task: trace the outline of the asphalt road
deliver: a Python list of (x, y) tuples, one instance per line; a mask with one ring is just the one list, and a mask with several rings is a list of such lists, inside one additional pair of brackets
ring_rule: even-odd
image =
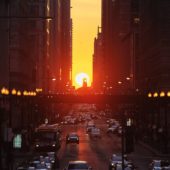
[[(108, 169), (109, 161), (110, 156), (114, 153), (121, 153), (121, 138), (116, 135), (112, 134), (107, 135), (109, 134), (106, 133), (107, 125), (105, 122), (105, 118), (100, 119), (95, 121), (96, 126), (100, 128), (101, 130), (102, 135), (101, 139), (97, 138), (92, 140), (86, 132), (85, 123), (84, 123), (77, 125), (64, 125), (63, 129), (62, 140), (62, 146), (60, 150), (59, 151), (58, 156), (60, 160), (60, 170), (64, 170), (63, 169), (68, 163), (68, 161), (73, 160), (84, 160), (88, 161), (91, 166), (92, 166), (93, 170), (106, 170)], [(129, 159), (133, 161), (133, 163), (137, 166), (139, 170), (148, 170), (149, 163), (154, 159), (160, 159), (162, 158), (157, 155), (156, 155), (144, 147), (139, 143), (140, 144), (136, 144), (134, 152), (128, 155), (127, 155)], [(76, 132), (79, 134), (80, 138), (80, 143), (78, 144), (65, 144), (65, 137), (68, 132)]]
[[(60, 166), (59, 170), (63, 170), (66, 165), (67, 165), (69, 161), (74, 160), (84, 160), (88, 161), (91, 166), (92, 166), (93, 170), (108, 170), (109, 163), (109, 159), (113, 153), (121, 153), (121, 138), (116, 135), (112, 134), (107, 134), (106, 131), (107, 129), (106, 118), (96, 119), (95, 122), (96, 126), (101, 129), (101, 138), (90, 138), (89, 134), (86, 133), (86, 123), (82, 123), (77, 125), (63, 125), (62, 130), (62, 144), (60, 149), (57, 154), (59, 159), (60, 165)], [(162, 159), (159, 156), (154, 154), (139, 143), (135, 146), (135, 150), (132, 154), (127, 155), (138, 168), (140, 170), (148, 170), (148, 166), (152, 159)], [(66, 146), (66, 135), (70, 132), (77, 132), (80, 138), (80, 140), (79, 144), (67, 144)], [(34, 155), (32, 152), (30, 156)]]

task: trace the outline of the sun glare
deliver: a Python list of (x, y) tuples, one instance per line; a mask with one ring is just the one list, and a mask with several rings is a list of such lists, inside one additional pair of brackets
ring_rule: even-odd
[(78, 73), (75, 78), (76, 82), (76, 83), (80, 88), (83, 84), (83, 80), (86, 79), (87, 80), (87, 84), (89, 84), (90, 80), (89, 76), (85, 73)]

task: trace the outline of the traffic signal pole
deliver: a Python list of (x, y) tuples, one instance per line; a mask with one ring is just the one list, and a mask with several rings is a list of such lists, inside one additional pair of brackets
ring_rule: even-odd
[(121, 138), (122, 152), (122, 170), (124, 170), (125, 167), (124, 162), (125, 146), (124, 148), (125, 144), (124, 146), (125, 138), (124, 139), (125, 135), (125, 115), (123, 110), (122, 115), (122, 134)]

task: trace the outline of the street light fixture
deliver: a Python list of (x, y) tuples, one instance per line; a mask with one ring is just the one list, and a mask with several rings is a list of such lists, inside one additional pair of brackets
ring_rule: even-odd
[(156, 97), (154, 98), (158, 97), (158, 93), (156, 91), (153, 95), (153, 97)]
[(170, 97), (170, 91), (168, 92), (167, 93), (167, 97)]
[(11, 93), (12, 95), (16, 95), (17, 93), (16, 89), (12, 89)]
[(165, 97), (165, 92), (162, 91), (160, 94), (160, 97)]
[(21, 96), (21, 91), (18, 90), (17, 92), (17, 96)]
[(148, 93), (148, 97), (151, 98), (152, 97), (152, 93)]

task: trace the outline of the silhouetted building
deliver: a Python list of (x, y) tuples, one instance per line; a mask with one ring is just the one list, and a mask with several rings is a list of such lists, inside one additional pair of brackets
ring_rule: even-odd
[(102, 38), (103, 50), (104, 64), (105, 68), (104, 69), (106, 89), (112, 87), (114, 92), (118, 86), (118, 81), (122, 81), (123, 82), (123, 86), (127, 86), (126, 77), (128, 77), (132, 76), (132, 57), (131, 52), (132, 54), (131, 33), (131, 0), (103, 0), (102, 3)]
[[(157, 92), (159, 99), (160, 92), (163, 91), (166, 93), (170, 90), (170, 56), (169, 58), (170, 50), (170, 15), (169, 11), (170, 7), (170, 1), (160, 0), (155, 1), (151, 0), (140, 0), (139, 7), (140, 16), (139, 21), (139, 50), (137, 54), (136, 75), (136, 84), (141, 92), (146, 95), (149, 92)], [(162, 152), (170, 152), (170, 117), (168, 112), (169, 108), (169, 103), (164, 102), (162, 103), (160, 102), (156, 103), (156, 102), (151, 105), (147, 105), (144, 109), (143, 108), (138, 116), (138, 121), (137, 125), (145, 138), (141, 138), (147, 142), (153, 147)]]
[[(4, 9), (7, 11), (1, 16), (9, 16), (9, 18), (1, 19), (1, 23), (8, 23), (8, 25), (6, 29), (6, 34), (4, 34), (4, 40), (3, 42), (1, 38), (1, 44), (4, 44), (4, 42), (7, 42), (6, 46), (4, 51), (6, 51), (5, 54), (4, 58), (6, 58), (1, 64), (3, 63), (5, 65), (0, 68), (5, 67), (6, 67), (7, 73), (6, 77), (2, 76), (4, 80), (8, 79), (9, 80), (7, 88), (8, 86), (9, 90), (14, 88), (18, 90), (31, 90), (35, 89), (35, 71), (35, 67), (37, 52), (36, 42), (38, 41), (37, 37), (38, 33), (35, 30), (37, 29), (36, 25), (36, 21), (31, 20), (30, 18), (26, 19), (22, 19), (21, 16), (27, 18), (27, 17), (31, 17), (30, 14), (33, 16), (34, 15), (38, 15), (38, 9), (36, 8), (36, 4), (32, 3), (31, 5), (27, 0), (26, 2), (17, 0), (19, 1), (15, 2), (17, 1), (9, 1), (4, 3), (6, 3)], [(3, 69), (3, 71), (1, 73), (5, 71)], [(3, 32), (0, 33), (1, 35)], [(7, 62), (4, 61), (9, 61)]]
[(61, 5), (61, 18), (60, 22), (61, 26), (61, 35), (60, 39), (61, 45), (61, 51), (60, 56), (61, 54), (60, 61), (60, 69), (61, 85), (61, 89), (64, 90), (69, 86), (67, 85), (71, 85), (71, 79), (72, 61), (72, 21), (70, 17), (70, 11), (71, 7), (70, 4), (70, 0), (62, 0), (60, 1)]
[(93, 86), (94, 90), (98, 92), (102, 91), (104, 79), (104, 64), (102, 43), (102, 33), (100, 32), (100, 28), (98, 28), (98, 32), (97, 36), (94, 41), (94, 46), (93, 63)]
[(9, 21), (3, 16), (8, 16), (8, 4), (6, 0), (2, 0), (1, 2), (0, 0), (0, 29), (1, 27), (0, 34), (0, 66), (0, 90), (3, 87), (8, 87), (9, 83), (9, 51), (9, 37)]
[(146, 0), (142, 1), (142, 0), (140, 2), (140, 17), (141, 15), (140, 22), (140, 55), (139, 59), (140, 61), (138, 67), (139, 67), (138, 80), (138, 85), (144, 92), (153, 91), (164, 91), (164, 90), (168, 91), (170, 88), (170, 57), (169, 59), (170, 48), (169, 43), (170, 45), (170, 33), (169, 29), (170, 15), (169, 11), (170, 3), (169, 1), (165, 1), (159, 0), (158, 1)]

